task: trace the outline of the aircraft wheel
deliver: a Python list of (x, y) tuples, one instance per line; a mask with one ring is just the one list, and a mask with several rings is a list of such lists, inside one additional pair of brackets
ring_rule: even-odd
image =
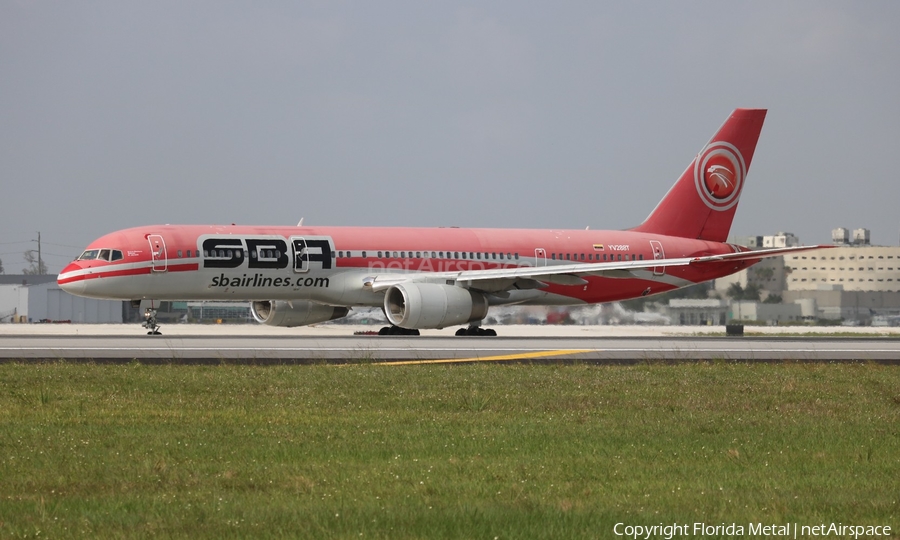
[(396, 326), (392, 326), (390, 327), (384, 327), (379, 331), (379, 335), (406, 336), (416, 336), (420, 335), (419, 329), (408, 329)]
[(461, 328), (456, 332), (455, 336), (479, 336), (488, 337), (498, 335), (494, 329), (486, 329), (476, 326), (470, 326), (466, 328)]

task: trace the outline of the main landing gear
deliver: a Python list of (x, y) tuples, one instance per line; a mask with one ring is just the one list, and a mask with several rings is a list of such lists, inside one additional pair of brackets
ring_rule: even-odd
[(456, 332), (455, 336), (483, 336), (488, 337), (497, 336), (496, 330), (492, 329), (485, 329), (478, 326), (470, 326), (467, 328), (461, 328)]
[(142, 324), (143, 327), (148, 329), (147, 335), (160, 335), (161, 333), (159, 330), (160, 327), (157, 320), (157, 310), (151, 307), (145, 310), (144, 315), (144, 321)]
[[(382, 327), (378, 333), (381, 336), (419, 336), (421, 332), (417, 329), (408, 329), (394, 325), (390, 326)], [(497, 336), (497, 332), (493, 329), (485, 329), (475, 325), (457, 330), (455, 336), (482, 336), (486, 337), (493, 336)]]
[(382, 327), (379, 332), (379, 335), (384, 336), (388, 335), (395, 336), (416, 336), (420, 335), (419, 329), (408, 329), (393, 325), (389, 327)]

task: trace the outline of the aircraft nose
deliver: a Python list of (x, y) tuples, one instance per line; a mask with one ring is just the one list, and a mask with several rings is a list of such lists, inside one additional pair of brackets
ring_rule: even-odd
[(83, 294), (85, 289), (85, 282), (84, 277), (81, 273), (82, 268), (78, 264), (73, 262), (64, 268), (62, 272), (58, 275), (57, 282), (61, 289), (70, 294), (77, 295)]

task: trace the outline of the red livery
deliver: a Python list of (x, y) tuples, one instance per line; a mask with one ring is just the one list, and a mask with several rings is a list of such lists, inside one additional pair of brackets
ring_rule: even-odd
[[(58, 276), (60, 286), (74, 295), (127, 300), (246, 300), (258, 322), (283, 326), (305, 325), (342, 317), (354, 306), (380, 306), (393, 326), (384, 333), (416, 333), (420, 329), (467, 325), (469, 334), (486, 333), (478, 326), (492, 305), (577, 305), (621, 300), (663, 292), (735, 273), (767, 257), (826, 245), (752, 251), (726, 242), (767, 111), (737, 108), (705, 146), (641, 226), (622, 231), (431, 228), (312, 227), (159, 225), (120, 230), (97, 239)], [(155, 319), (146, 324), (156, 333)]]

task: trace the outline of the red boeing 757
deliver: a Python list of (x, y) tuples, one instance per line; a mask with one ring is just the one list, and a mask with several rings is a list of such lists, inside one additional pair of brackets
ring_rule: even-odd
[[(120, 230), (97, 239), (57, 277), (59, 285), (71, 294), (96, 298), (132, 300), (250, 300), (253, 317), (264, 324), (289, 327), (312, 324), (345, 316), (355, 306), (380, 306), (392, 325), (381, 333), (418, 334), (418, 330), (468, 325), (457, 333), (496, 335), (478, 327), (492, 305), (578, 305), (616, 301), (660, 293), (732, 274), (767, 257), (828, 246), (810, 246), (751, 251), (747, 248), (725, 243), (767, 111), (737, 108), (642, 224), (624, 231), (433, 228), (310, 227), (159, 225)], [(154, 318), (145, 323), (154, 334), (159, 329)]]

